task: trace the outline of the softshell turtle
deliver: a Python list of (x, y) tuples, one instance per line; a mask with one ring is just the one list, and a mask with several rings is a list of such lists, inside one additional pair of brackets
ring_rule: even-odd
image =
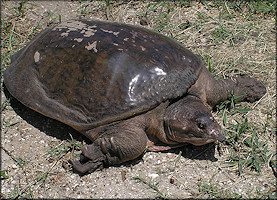
[(250, 77), (242, 77), (219, 80), (215, 80), (198, 57), (179, 43), (154, 31), (126, 24), (96, 21), (76, 20), (71, 20), (45, 30), (32, 40), (28, 45), (13, 56), (11, 64), (4, 73), (4, 83), (11, 94), (17, 99), (28, 107), (44, 115), (62, 122), (72, 127), (91, 140), (93, 144), (83, 145), (80, 160), (70, 160), (74, 169), (81, 173), (91, 172), (104, 166), (119, 164), (139, 157), (146, 149), (150, 151), (162, 151), (189, 143), (196, 145), (203, 145), (217, 140), (222, 141), (226, 138), (221, 133), (220, 125), (214, 120), (210, 111), (216, 104), (231, 97), (232, 93), (237, 96), (242, 96), (240, 100), (252, 102), (262, 97), (266, 91), (262, 83)]

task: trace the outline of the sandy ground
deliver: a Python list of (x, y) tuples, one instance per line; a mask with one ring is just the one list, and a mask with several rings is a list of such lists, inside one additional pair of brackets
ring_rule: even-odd
[[(141, 158), (136, 161), (119, 166), (111, 167), (84, 176), (80, 176), (73, 172), (67, 161), (72, 155), (72, 151), (66, 149), (70, 144), (71, 138), (80, 143), (84, 140), (76, 131), (58, 122), (43, 116), (25, 107), (14, 99), (6, 106), (6, 97), (2, 92), (2, 129), (1, 142), (2, 146), (1, 153), (1, 169), (6, 171), (8, 178), (1, 180), (1, 194), (3, 198), (13, 197), (46, 198), (153, 198), (157, 197), (180, 198), (194, 198), (198, 197), (205, 198), (210, 197), (199, 191), (199, 185), (202, 181), (208, 183), (217, 185), (219, 193), (236, 193), (246, 198), (248, 193), (257, 189), (267, 191), (271, 188), (275, 188), (275, 179), (272, 170), (269, 166), (263, 166), (261, 174), (249, 172), (238, 175), (237, 167), (231, 167), (222, 163), (227, 160), (228, 146), (221, 144), (212, 144), (199, 147), (188, 145), (182, 148), (167, 152), (148, 152)], [(31, 28), (40, 23), (40, 27), (36, 31), (36, 33), (50, 25), (49, 21), (56, 23), (61, 15), (62, 21), (73, 18), (78, 18), (85, 3), (60, 1), (56, 2), (31, 1), (26, 5), (26, 16), (21, 23), (27, 23)], [(135, 24), (145, 23), (147, 28), (152, 28), (154, 22), (146, 23), (136, 14), (146, 8), (147, 3), (127, 3), (123, 6), (119, 3), (115, 5), (112, 20)], [(103, 2), (94, 2), (87, 14), (88, 18), (106, 20), (106, 10)], [(11, 19), (20, 2), (3, 2), (2, 7), (2, 14), (5, 19)], [(273, 104), (267, 106), (262, 104), (257, 105), (256, 115), (250, 115), (248, 119), (264, 120), (265, 116), (261, 110), (265, 110)], [(190, 8), (184, 8), (183, 15), (187, 17), (191, 15), (192, 22), (196, 17), (196, 11), (205, 9), (197, 4)], [(60, 155), (54, 155), (49, 152), (54, 150), (68, 152)], [(203, 40), (194, 39), (200, 43), (191, 43), (187, 46), (199, 45)], [(199, 49), (191, 48), (193, 52), (202, 53)], [(272, 84), (267, 84), (267, 88), (272, 92)], [(269, 19), (261, 19), (267, 22), (274, 23)], [(261, 77), (261, 81), (266, 81), (267, 77)], [(269, 147), (274, 151), (274, 144)]]

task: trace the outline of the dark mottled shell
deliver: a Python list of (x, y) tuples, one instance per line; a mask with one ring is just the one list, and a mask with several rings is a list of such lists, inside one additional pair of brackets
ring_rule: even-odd
[(185, 94), (190, 86), (196, 81), (202, 66), (201, 61), (192, 53), (177, 42), (169, 38), (155, 32), (139, 27), (124, 24), (96, 21), (72, 20), (43, 31), (24, 48), (13, 56), (11, 66), (4, 72), (4, 82), (10, 93), (25, 105), (47, 116), (63, 122), (71, 126), (77, 130), (82, 131), (104, 124), (128, 117), (152, 109), (163, 101), (177, 98)]

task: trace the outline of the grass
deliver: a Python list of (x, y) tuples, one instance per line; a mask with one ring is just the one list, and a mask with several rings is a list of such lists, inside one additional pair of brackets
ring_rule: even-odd
[(81, 143), (76, 141), (72, 139), (73, 140), (68, 140), (66, 144), (62, 143), (56, 144), (54, 148), (49, 149), (47, 153), (45, 154), (53, 158), (58, 158), (63, 156), (70, 152), (74, 151), (75, 150), (80, 150), (82, 146), (82, 144)]
[(205, 198), (209, 199), (214, 198), (218, 199), (225, 198), (241, 198), (241, 196), (237, 195), (232, 196), (232, 194), (228, 191), (229, 192), (224, 191), (220, 188), (218, 183), (214, 184), (212, 184), (201, 179), (201, 180), (198, 181), (198, 189), (200, 194), (198, 194), (198, 198)]
[[(148, 27), (179, 41), (188, 47), (202, 59), (215, 78), (222, 78), (246, 74), (257, 78), (267, 85), (267, 95), (259, 103), (238, 103), (236, 96), (218, 106), (214, 114), (224, 129), (224, 133), (227, 138), (226, 142), (220, 145), (225, 151), (219, 162), (224, 163), (222, 167), (230, 170), (235, 179), (241, 180), (249, 175), (259, 177), (265, 182), (270, 175), (265, 171), (271, 167), (276, 169), (276, 154), (274, 141), (276, 140), (276, 107), (275, 103), (276, 93), (276, 79), (267, 77), (275, 77), (275, 38), (276, 28), (270, 22), (276, 19), (274, 1), (194, 1), (177, 1), (117, 2), (116, 1), (80, 1), (73, 11), (77, 16), (96, 17), (103, 20), (120, 21), (139, 24), (142, 17), (147, 18), (149, 22)], [(12, 55), (27, 43), (42, 29), (65, 20), (65, 16), (54, 10), (49, 9), (44, 13), (45, 19), (32, 21), (30, 16), (34, 8), (38, 8), (35, 3), (23, 1), (15, 2), (8, 12), (4, 12), (1, 17), (2, 25), (2, 36), (1, 75), (9, 64)], [(197, 182), (200, 198), (276, 198), (276, 190), (270, 188), (254, 187), (249, 189), (246, 194), (241, 195), (232, 188), (225, 190), (220, 186), (219, 181), (212, 183), (202, 179)], [(45, 154), (41, 159), (49, 159), (57, 161), (74, 151), (80, 149), (81, 144), (71, 140), (60, 143), (55, 143)], [(28, 184), (27, 191), (15, 185), (9, 197), (19, 197), (32, 198), (37, 196), (32, 192), (34, 187), (44, 183), (50, 175), (50, 168), (47, 172), (34, 173)], [(8, 101), (4, 100), (1, 105), (2, 121), (2, 134), (9, 134), (9, 130), (17, 128), (19, 122), (6, 116), (5, 113), (11, 112)], [(134, 177), (137, 181), (146, 185), (155, 191), (159, 197), (165, 197), (158, 186), (163, 183), (144, 179), (140, 177)], [(1, 174), (2, 181), (9, 181), (15, 176), (13, 170), (2, 169)], [(169, 172), (161, 169), (160, 173), (178, 173), (176, 167), (182, 157), (178, 157)], [(14, 159), (26, 168), (30, 168), (30, 164), (27, 159), (19, 159)], [(128, 11), (134, 9), (135, 16), (128, 16)], [(7, 4), (4, 0), (1, 4)]]
[(248, 189), (247, 194), (248, 195), (242, 195), (230, 190), (231, 189), (225, 190), (226, 189), (220, 187), (218, 183), (213, 184), (202, 179), (198, 181), (198, 189), (200, 194), (198, 194), (197, 198), (214, 199), (246, 199), (244, 198), (253, 199), (275, 199), (277, 198), (276, 193), (276, 189), (274, 190), (270, 189), (266, 190), (262, 190), (258, 187), (254, 192), (254, 189)]
[[(8, 21), (1, 19), (2, 23), (2, 34), (3, 38), (2, 42), (2, 46), (5, 47), (2, 52), (1, 57), (1, 75), (4, 71), (4, 70), (9, 63), (12, 55), (17, 51), (22, 48), (25, 43), (29, 41), (37, 28), (37, 26), (36, 26), (30, 30), (25, 30), (24, 32), (20, 32), (20, 31), (16, 26), (17, 24), (16, 19), (13, 21)], [(20, 17), (16, 17), (14, 18), (18, 18)]]
[(0, 171), (1, 175), (1, 180), (8, 179), (9, 177), (7, 173), (7, 170), (2, 170)]
[[(249, 169), (257, 171), (259, 173), (261, 173), (261, 165), (268, 165), (274, 154), (269, 151), (268, 147), (268, 141), (269, 139), (261, 141), (261, 134), (264, 133), (264, 129), (258, 128), (253, 124), (249, 123), (247, 116), (248, 112), (252, 110), (251, 108), (242, 106), (237, 106), (239, 97), (234, 96), (229, 100), (225, 101), (216, 107), (222, 114), (222, 122), (225, 127), (225, 131), (228, 135), (226, 142), (227, 145), (231, 147), (231, 151), (226, 162), (226, 164), (236, 165), (238, 168), (239, 175), (241, 175), (243, 169)], [(243, 117), (239, 120), (234, 118), (234, 122), (228, 122), (227, 116), (231, 116), (239, 114)]]
[(10, 128), (14, 126), (20, 122), (12, 122), (12, 119), (11, 118), (7, 119), (4, 117), (1, 119), (2, 134), (8, 133), (7, 132), (9, 129)]
[(137, 176), (138, 177), (133, 177), (133, 180), (135, 180), (142, 183), (146, 185), (150, 188), (154, 190), (157, 194), (159, 198), (167, 199), (167, 197), (158, 189), (158, 185), (159, 183), (152, 180), (148, 181), (142, 178)]
[[(252, 169), (260, 173), (261, 173), (261, 166), (264, 165), (268, 165), (268, 164), (273, 156), (273, 153), (270, 152), (267, 144), (269, 140), (263, 141), (259, 141), (260, 135), (258, 130), (254, 127), (249, 127), (247, 117), (243, 122), (235, 124), (231, 124), (231, 126), (228, 130), (229, 134), (226, 143), (231, 146), (232, 146), (232, 150), (230, 154), (226, 163), (238, 166), (238, 171), (241, 176), (243, 169)], [(250, 136), (249, 131), (251, 134)]]

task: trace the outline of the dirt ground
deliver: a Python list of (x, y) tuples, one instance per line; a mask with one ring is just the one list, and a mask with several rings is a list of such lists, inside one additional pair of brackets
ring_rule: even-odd
[[(275, 34), (273, 14), (245, 20), (243, 13), (237, 14), (235, 9), (223, 5), (224, 9), (213, 4), (203, 4), (193, 1), (181, 4), (168, 2), (160, 3), (154, 2), (126, 1), (113, 2), (109, 5), (104, 1), (83, 2), (75, 1), (30, 1), (21, 5), (19, 1), (2, 1), (2, 19), (7, 26), (2, 25), (2, 37), (9, 42), (2, 45), (2, 73), (10, 62), (10, 55), (24, 46), (37, 34), (42, 30), (59, 22), (75, 18), (82, 18), (118, 21), (143, 26), (160, 32), (181, 42), (192, 51), (200, 56), (207, 65), (211, 64), (213, 74), (220, 77), (244, 74), (255, 77), (264, 83), (267, 89), (267, 93), (260, 101), (253, 103), (241, 103), (240, 106), (254, 108), (245, 115), (238, 113), (232, 115), (228, 111), (226, 120), (221, 110), (215, 110), (213, 114), (223, 127), (225, 136), (231, 138), (233, 131), (226, 124), (231, 123), (235, 124), (240, 120), (247, 118), (249, 124), (254, 124), (258, 130), (264, 130), (260, 133), (261, 149), (268, 145), (265, 155), (271, 158), (260, 166), (262, 171), (258, 172), (248, 167), (239, 170), (239, 165), (226, 164), (232, 156), (233, 148), (230, 143), (210, 144), (199, 147), (188, 145), (178, 149), (166, 152), (148, 152), (141, 158), (123, 165), (106, 168), (84, 176), (80, 176), (73, 172), (67, 160), (80, 152), (80, 144), (88, 141), (71, 128), (56, 121), (43, 116), (25, 107), (6, 93), (1, 92), (1, 118), (2, 122), (1, 147), (1, 198), (25, 197), (30, 198), (152, 198), (160, 197), (167, 198), (276, 198), (276, 168), (272, 165), (276, 152), (275, 100), (276, 96), (275, 57)], [(225, 11), (236, 17), (221, 19)], [(255, 136), (244, 135), (247, 139)], [(231, 32), (232, 40), (228, 39)]]

